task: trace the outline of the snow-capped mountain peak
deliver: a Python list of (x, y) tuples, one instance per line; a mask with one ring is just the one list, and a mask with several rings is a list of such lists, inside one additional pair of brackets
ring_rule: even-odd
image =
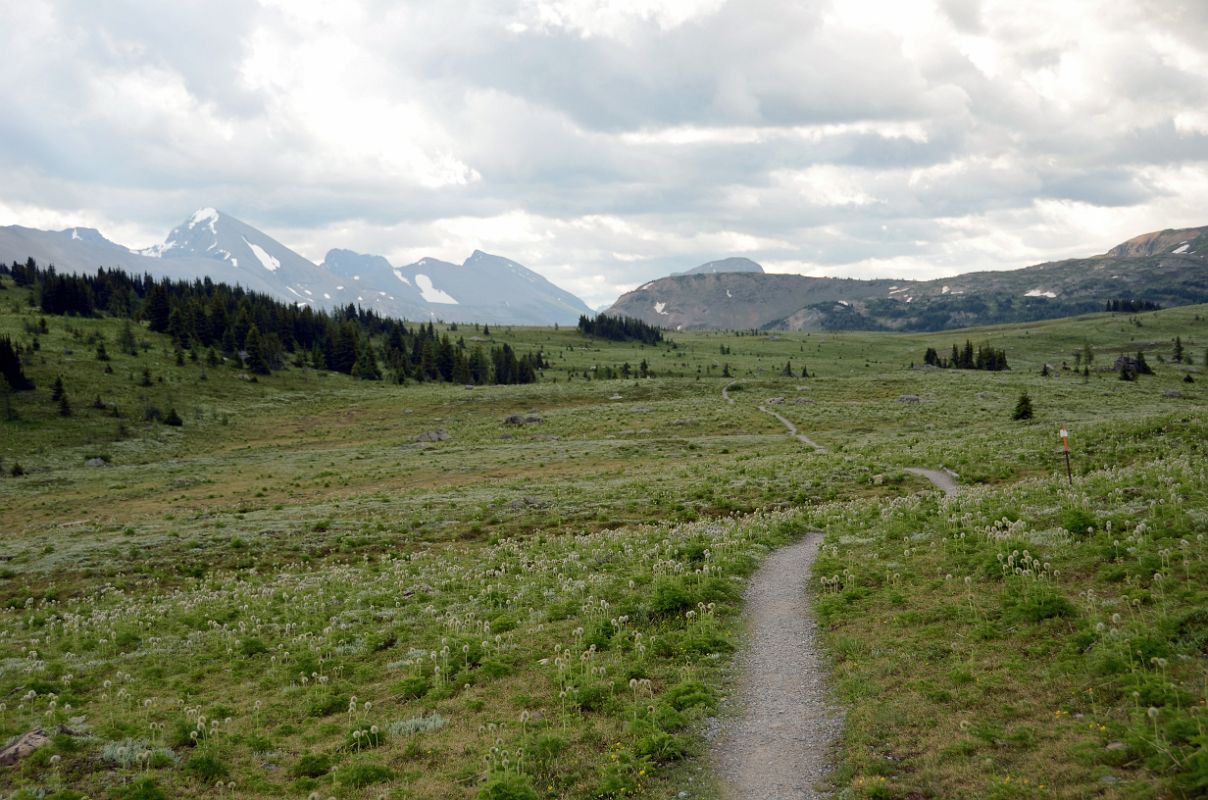
[(0, 254), (22, 259), (30, 256), (63, 267), (89, 271), (101, 265), (189, 280), (204, 278), (265, 293), (294, 304), (329, 308), (359, 305), (385, 315), (414, 320), (437, 318), (449, 321), (531, 324), (570, 323), (589, 310), (581, 301), (515, 261), (476, 250), (462, 265), (430, 257), (398, 267), (383, 257), (338, 249), (329, 251), (319, 266), (257, 229), (215, 207), (199, 208), (171, 230), (162, 244), (134, 252), (108, 241), (90, 228), (71, 228), (55, 232), (0, 228)]
[(193, 214), (188, 223), (189, 230), (199, 225), (208, 224), (209, 230), (216, 235), (216, 224), (220, 216), (219, 212), (215, 209), (211, 207), (207, 207), (198, 210)]

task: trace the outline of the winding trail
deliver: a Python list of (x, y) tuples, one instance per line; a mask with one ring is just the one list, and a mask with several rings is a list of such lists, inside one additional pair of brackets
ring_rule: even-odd
[(727, 721), (711, 752), (727, 797), (736, 800), (809, 800), (826, 796), (813, 788), (830, 770), (829, 750), (843, 727), (841, 711), (827, 703), (823, 677), (825, 672), (817, 643), (817, 629), (805, 585), (823, 538), (815, 532), (800, 542), (772, 553), (752, 580), (745, 597), (751, 640), (738, 659), (742, 674), (734, 699), (739, 715)]
[[(763, 405), (758, 405), (759, 410), (774, 417), (785, 426), (790, 436), (820, 452), (826, 452), (826, 449), (805, 435), (800, 433), (794, 423), (778, 413), (769, 409)], [(723, 386), (721, 393), (723, 400), (733, 406), (735, 402), (728, 390), (738, 382), (734, 381)]]
[[(842, 730), (842, 711), (829, 703), (824, 682), (825, 666), (819, 652), (817, 629), (807, 586), (824, 535), (815, 531), (799, 542), (772, 553), (752, 579), (744, 598), (750, 639), (735, 661), (741, 672), (735, 695), (726, 702), (736, 713), (725, 721), (711, 748), (711, 756), (725, 796), (731, 800), (813, 800), (830, 796), (816, 788), (826, 777), (832, 766), (830, 751)], [(949, 497), (958, 493), (955, 472), (916, 467), (905, 471), (925, 478)], [(790, 420), (761, 404), (759, 410), (778, 419), (793, 437), (823, 453), (825, 449), (801, 433)], [(728, 393), (734, 382), (723, 386), (721, 397), (732, 406), (735, 401)]]
[(948, 496), (955, 496), (958, 492), (958, 487), (955, 481), (956, 475), (949, 470), (937, 470), (922, 468), (906, 468), (905, 471), (925, 478), (942, 491)]
[(759, 410), (774, 417), (782, 423), (787, 429), (789, 434), (799, 441), (814, 448), (817, 452), (826, 452), (825, 448), (815, 442), (806, 435), (799, 433), (796, 425), (780, 414), (767, 408), (766, 406), (760, 405)]

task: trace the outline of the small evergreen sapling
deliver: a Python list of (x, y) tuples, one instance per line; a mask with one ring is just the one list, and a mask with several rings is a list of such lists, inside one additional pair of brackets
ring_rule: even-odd
[(1034, 411), (1031, 399), (1028, 394), (1025, 392), (1020, 395), (1012, 415), (1012, 419), (1018, 421), (1032, 419), (1034, 415)]

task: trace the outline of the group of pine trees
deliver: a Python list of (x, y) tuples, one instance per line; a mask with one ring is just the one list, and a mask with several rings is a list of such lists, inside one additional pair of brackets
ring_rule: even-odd
[[(469, 348), (463, 338), (451, 342), (447, 334), (438, 336), (433, 323), (410, 325), (352, 305), (330, 312), (280, 302), (272, 297), (204, 279), (191, 282), (130, 275), (120, 270), (102, 269), (93, 275), (61, 274), (30, 259), (24, 264), (0, 265), (0, 274), (10, 274), (17, 285), (31, 287), (43, 312), (50, 314), (92, 316), (102, 312), (120, 318), (145, 321), (149, 330), (170, 335), (178, 350), (209, 349), (208, 363), (220, 362), (218, 352), (254, 373), (268, 374), (290, 362), (373, 380), (384, 378), (382, 363), (395, 381), (446, 381), (470, 384), (511, 384), (535, 382), (546, 363), (541, 352), (518, 354), (507, 344), (486, 350), (479, 346)], [(125, 352), (133, 351), (133, 336), (125, 328), (119, 345)]]
[(1106, 302), (1105, 311), (1110, 312), (1135, 313), (1146, 311), (1155, 311), (1161, 309), (1161, 305), (1155, 302), (1149, 301), (1125, 299), (1114, 299)]
[(581, 333), (615, 341), (638, 341), (646, 344), (655, 345), (662, 341), (662, 333), (660, 329), (635, 318), (611, 316), (600, 313), (593, 319), (581, 314), (578, 323), (578, 328)]
[(1009, 370), (1005, 350), (994, 348), (988, 345), (979, 345), (976, 349), (968, 339), (962, 348), (953, 343), (950, 357), (946, 359), (940, 357), (935, 348), (927, 348), (924, 357), (924, 364), (940, 368), (998, 371)]

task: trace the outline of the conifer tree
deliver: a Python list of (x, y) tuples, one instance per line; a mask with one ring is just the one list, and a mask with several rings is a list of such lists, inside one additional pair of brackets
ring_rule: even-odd
[(1018, 421), (1032, 419), (1034, 415), (1034, 411), (1031, 400), (1028, 394), (1025, 392), (1020, 395), (1012, 415), (1012, 419)]
[(264, 354), (261, 335), (258, 327), (253, 323), (248, 330), (245, 342), (245, 350), (246, 354), (245, 363), (248, 370), (255, 374), (262, 375), (268, 375), (271, 371)]
[(34, 383), (24, 375), (19, 354), (8, 336), (1, 336), (0, 341), (0, 377), (14, 391), (25, 391), (34, 389)]

